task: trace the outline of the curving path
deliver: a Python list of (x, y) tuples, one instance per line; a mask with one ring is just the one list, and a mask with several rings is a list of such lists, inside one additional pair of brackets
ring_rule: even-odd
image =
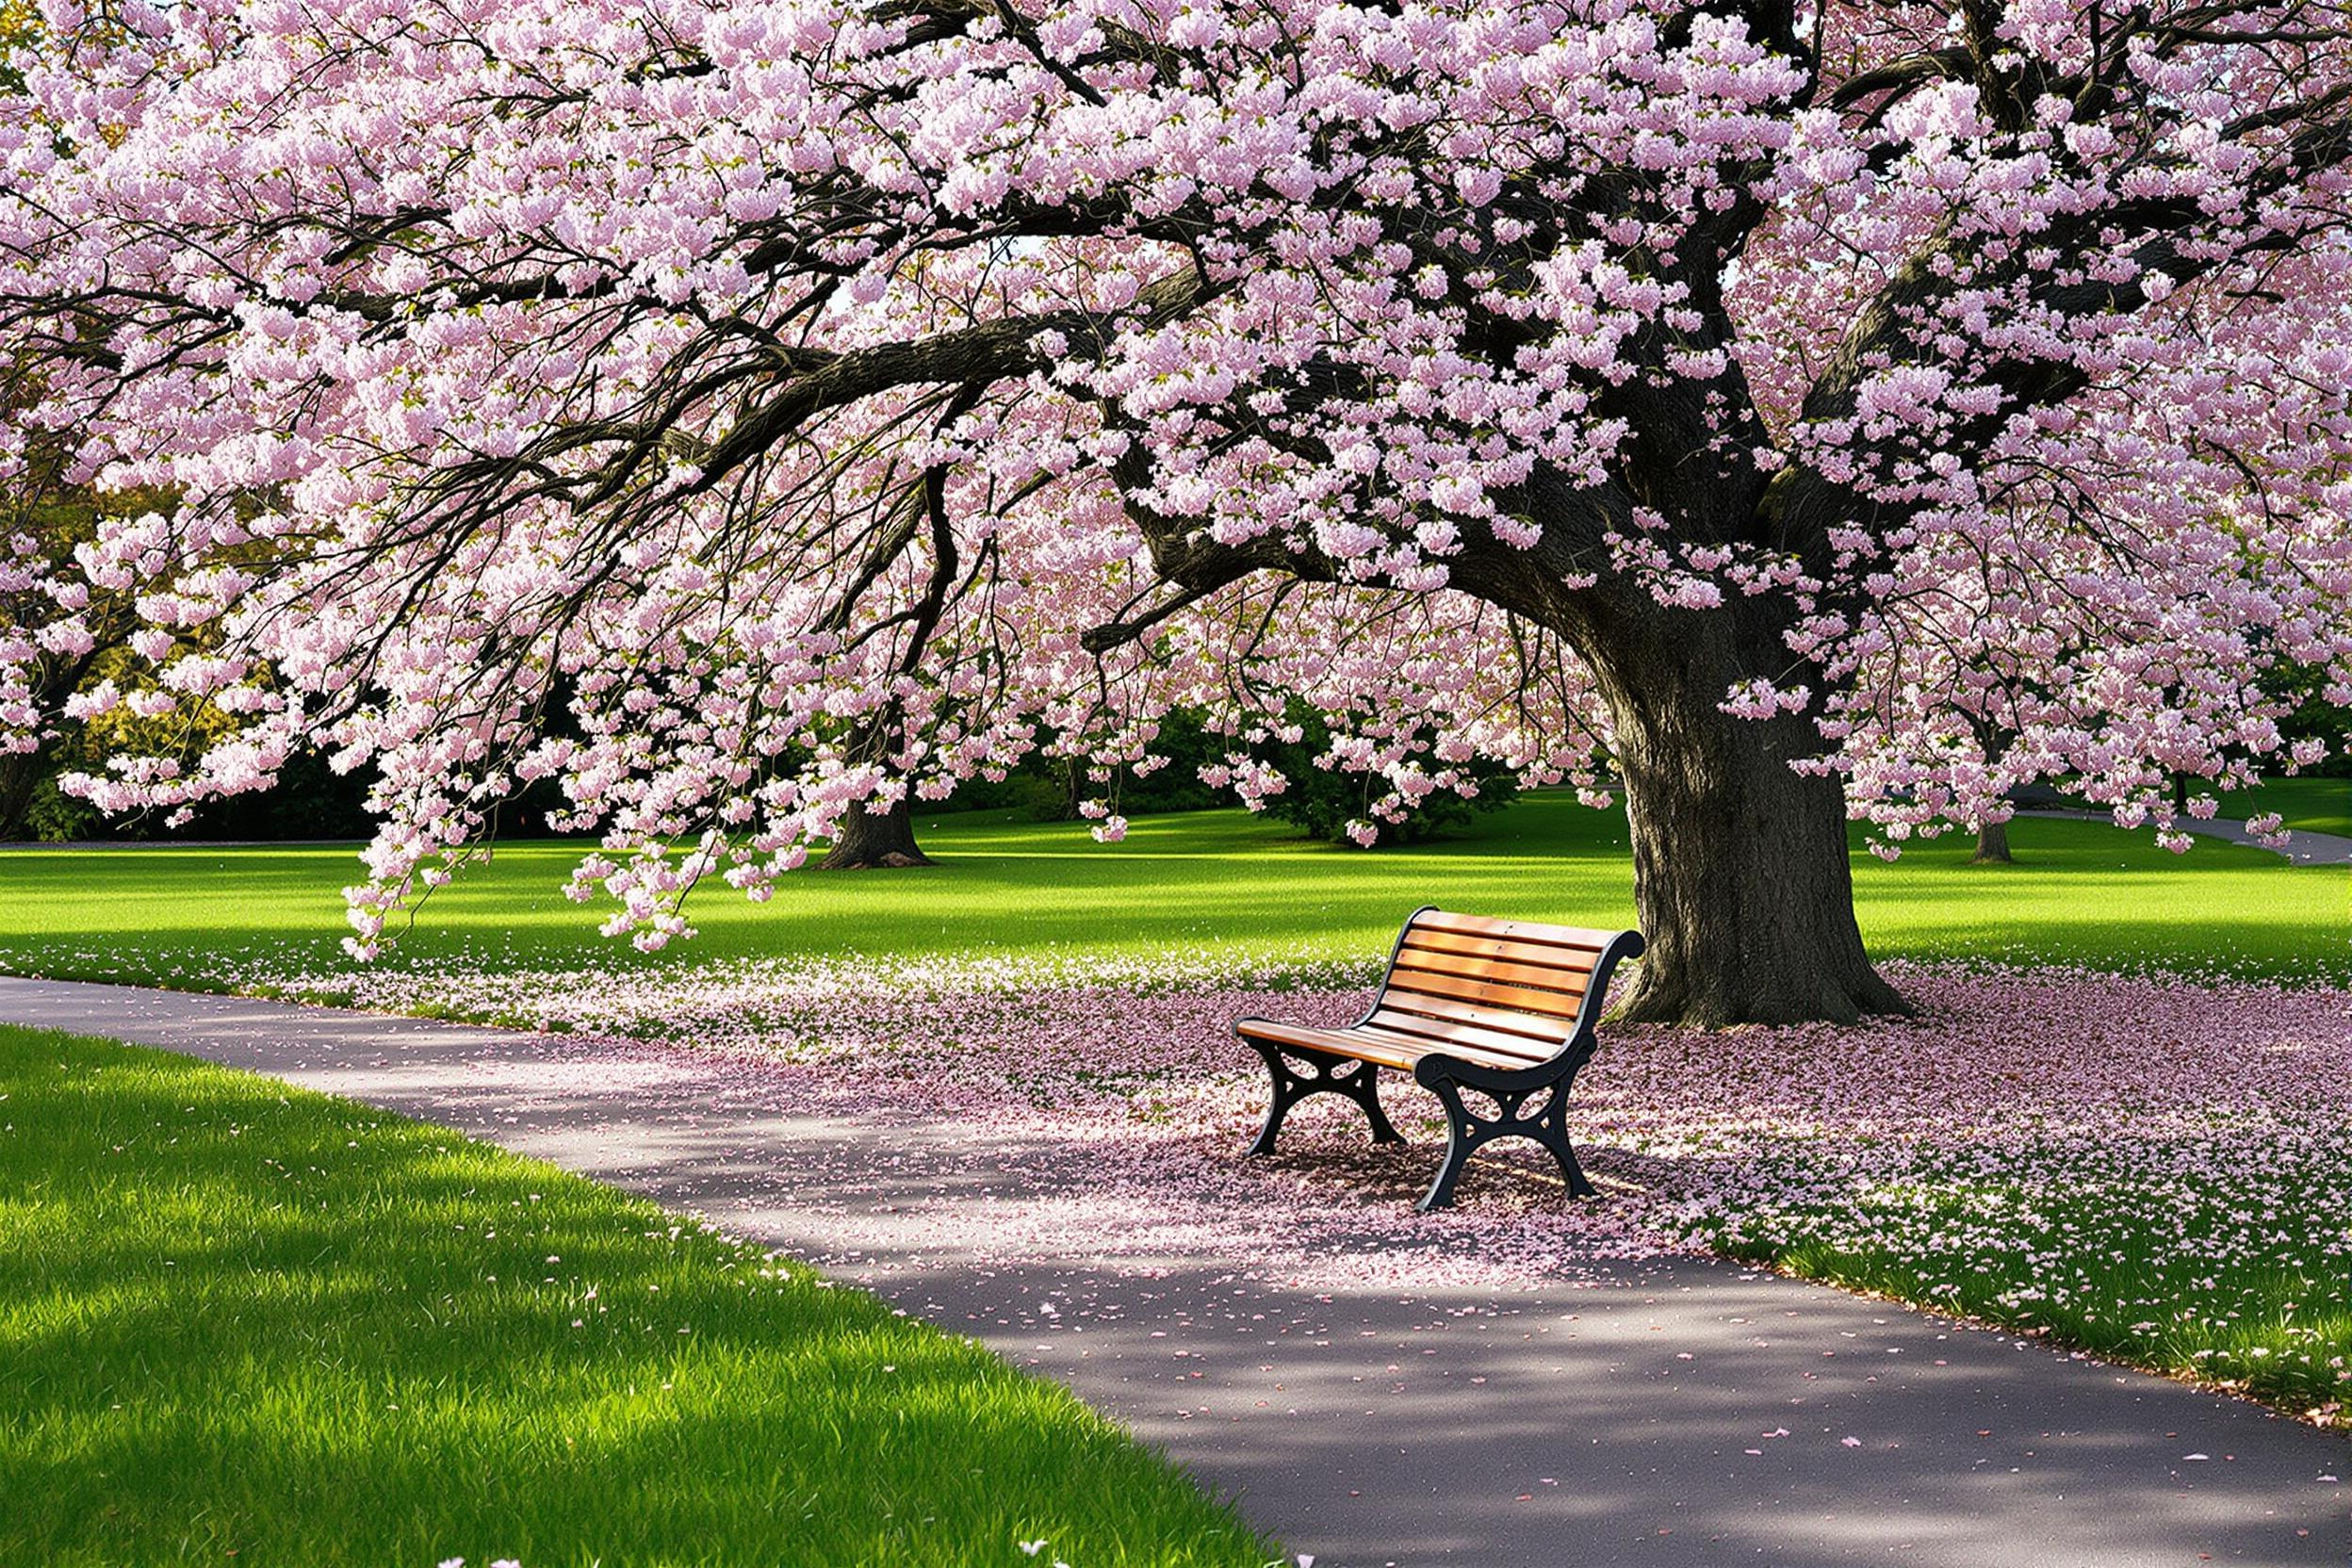
[(1207, 1252), (1116, 1261), (1045, 1254), (1016, 1267), (942, 1249), (938, 1232), (910, 1213), (886, 1244), (847, 1259), (837, 1228), (855, 1215), (861, 1237), (914, 1203), (983, 1203), (1012, 1187), (1084, 1195), (1086, 1177), (1036, 1150), (985, 1143), (953, 1124), (847, 1125), (755, 1093), (694, 1052), (547, 1037), (233, 998), (0, 977), (0, 1019), (162, 1045), (444, 1123), (647, 1196), (805, 1257), (1067, 1384), (1160, 1446), (1321, 1568), (1454, 1562), (1483, 1568), (1897, 1562), (1971, 1568), (2140, 1568), (2210, 1561), (2345, 1567), (2352, 1546), (2352, 1441), (2272, 1416), (2259, 1407), (1817, 1286), (1689, 1258), (1602, 1266), (1527, 1295), (1419, 1289), (1311, 1294), (1242, 1273)]
[[(2189, 833), (2269, 851), (2302, 865), (2352, 865), (2352, 838), (2301, 829), (2289, 830), (2284, 846), (2258, 843), (2247, 831), (2244, 821), (2226, 819), (2202, 820), (2185, 819), (2179, 825)], [(2109, 814), (2102, 811), (2051, 808), (2018, 809), (2015, 814), (2019, 816), (2113, 824)]]

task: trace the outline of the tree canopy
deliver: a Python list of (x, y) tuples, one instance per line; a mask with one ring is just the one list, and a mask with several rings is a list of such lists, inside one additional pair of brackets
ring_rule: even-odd
[[(1756, 970), (1792, 962), (1701, 917), (1727, 901), (1740, 932), (1775, 917), (1768, 864), (1839, 857), (1800, 896), (1839, 902), (1846, 808), (1903, 836), (2003, 817), (2010, 787), (2053, 776), (2170, 835), (2176, 774), (2225, 788), (2325, 749), (2281, 737), (2281, 670), (2352, 696), (2352, 44), (2341, 4), (2055, 0), (1677, 5), (1653, 0), (217, 0), (92, 9), (50, 0), (0, 103), (0, 352), (22, 377), (10, 441), (71, 432), (82, 478), (179, 500), (106, 525), (67, 569), (27, 559), (55, 613), (0, 648), (17, 733), (41, 722), (11, 672), (78, 639), (89, 593), (136, 592), (145, 687), (83, 693), (75, 711), (202, 699), (243, 723), (200, 753), (126, 753), (76, 786), (106, 807), (174, 806), (262, 785), (307, 736), (380, 765), (384, 822), (352, 907), (361, 954), (522, 783), (559, 778), (573, 824), (606, 833), (576, 886), (619, 899), (612, 927), (653, 947), (686, 928), (678, 897), (713, 872), (755, 897), (854, 809), (946, 792), (1040, 747), (1149, 768), (1158, 716), (1182, 704), (1234, 736), (1207, 778), (1254, 801), (1286, 784), (1251, 748), (1303, 704), (1329, 731), (1328, 765), (1378, 775), (1391, 813), (1498, 761), (1531, 783), (1622, 772), (1632, 801), (1657, 1010), (1707, 1018), (1843, 1015), (1883, 1004), (1846, 913), (1783, 923), (1844, 970), (1777, 992), (1673, 981), (1716, 946)], [(1678, 860), (1747, 855), (1739, 881), (1690, 881)]]

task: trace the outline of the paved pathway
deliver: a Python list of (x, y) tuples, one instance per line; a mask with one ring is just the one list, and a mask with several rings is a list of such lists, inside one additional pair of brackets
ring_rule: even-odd
[(2346, 1567), (2352, 1541), (2352, 1442), (2270, 1416), (2257, 1407), (1821, 1288), (1690, 1259), (1611, 1266), (1522, 1295), (1417, 1289), (1312, 1295), (1181, 1251), (1145, 1260), (1043, 1256), (1017, 1266), (952, 1251), (916, 1217), (844, 1266), (837, 1228), (853, 1216), (864, 1236), (907, 1203), (988, 1200), (1011, 1184), (1062, 1184), (1082, 1198), (1086, 1172), (945, 1126), (843, 1126), (743, 1092), (695, 1054), (220, 997), (0, 978), (0, 1018), (157, 1043), (436, 1120), (710, 1217), (732, 1230), (829, 1266), (915, 1312), (1056, 1378), (1159, 1445), (1321, 1568), (1452, 1562), (1488, 1568), (1901, 1562), (1970, 1568), (2135, 1568), (2214, 1561)]
[[(2298, 829), (2289, 831), (2283, 847), (2256, 843), (2243, 821), (2221, 819), (2203, 821), (2182, 818), (2178, 825), (2185, 831), (2253, 847), (2265, 848), (2301, 864), (2328, 865), (2352, 865), (2352, 838)], [(2112, 824), (2112, 817), (2104, 811), (2050, 808), (2019, 809), (2016, 815)]]

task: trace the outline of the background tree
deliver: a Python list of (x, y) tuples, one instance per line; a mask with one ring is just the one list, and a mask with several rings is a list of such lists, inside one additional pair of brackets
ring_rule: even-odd
[(2274, 684), (2294, 709), (2279, 726), (2292, 745), (2300, 743), (2308, 755), (2316, 754), (2312, 770), (2332, 776), (2352, 776), (2352, 752), (2344, 743), (2352, 734), (2352, 703), (2345, 700), (2350, 694), (2322, 668), (2302, 665), (2282, 671)]
[[(2352, 690), (2346, 498), (2348, 39), (2339, 5), (2191, 3), (1445, 3), (1391, 8), (1308, 0), (675, 0), (388, 9), (355, 0), (193, 5), (93, 21), (58, 0), (0, 118), (0, 349), (45, 377), (23, 428), (86, 432), (78, 473), (185, 499), (106, 529), (74, 580), (139, 592), (157, 680), (249, 721), (194, 763), (130, 754), (75, 786), (103, 806), (177, 806), (265, 782), (307, 735), (380, 766), (381, 831), (352, 912), (362, 954), (521, 784), (553, 778), (610, 846), (581, 868), (646, 946), (686, 930), (677, 900), (713, 871), (756, 896), (868, 803), (998, 775), (1048, 740), (1108, 768), (1149, 761), (1159, 714), (1193, 705), (1237, 737), (1303, 701), (1344, 741), (1427, 726), (1399, 779), (1485, 755), (1534, 782), (1623, 773), (1648, 957), (1626, 1010), (1704, 1022), (1840, 1018), (1902, 1004), (1865, 956), (1850, 905), (1848, 807), (1897, 833), (1984, 814), (1995, 771), (1968, 763), (1910, 671), (1922, 636), (1953, 672), (2024, 658), (2042, 691), (1999, 771), (2066, 776), (2128, 819), (2172, 825), (2168, 773), (2278, 752), (2270, 678), (2289, 662)], [(1281, 782), (1240, 746), (1210, 776), (1258, 801)], [(1993, 593), (1975, 629), (1936, 607), (1983, 580)], [(872, 756), (851, 720), (888, 713), (893, 745)]]
[[(76, 613), (61, 622), (53, 584), (73, 571), (75, 551), (97, 538), (104, 503), (90, 488), (68, 483), (63, 476), (71, 461), (66, 443), (52, 439), (26, 445), (0, 493), (0, 537), (8, 541), (8, 565), (0, 570), (0, 649), (8, 673), (0, 679), (12, 721), (0, 736), (0, 841), (63, 834), (93, 814), (87, 806), (57, 799), (53, 784), (64, 762), (89, 758), (111, 743), (150, 749), (163, 738), (164, 723), (143, 724), (125, 709), (104, 735), (84, 738), (82, 725), (66, 711), (72, 698), (98, 680), (114, 678), (139, 685), (125, 641), (139, 624), (131, 596), (123, 592), (67, 591)], [(176, 710), (176, 701), (150, 694), (140, 703), (157, 715)], [(107, 503), (138, 507), (160, 497), (106, 498)]]
[[(1389, 716), (1390, 732), (1383, 742), (1363, 732), (1335, 738), (1320, 716), (1299, 707), (1283, 723), (1266, 726), (1264, 738), (1251, 747), (1252, 755), (1285, 776), (1286, 788), (1265, 802), (1266, 812), (1297, 825), (1310, 837), (1370, 847), (1384, 840), (1413, 841), (1467, 824), (1476, 812), (1504, 806), (1517, 793), (1511, 771), (1472, 755), (1458, 765), (1456, 783), (1444, 787), (1427, 772), (1407, 768), (1435, 740), (1408, 714)], [(1367, 715), (1358, 730), (1377, 729), (1379, 715)]]

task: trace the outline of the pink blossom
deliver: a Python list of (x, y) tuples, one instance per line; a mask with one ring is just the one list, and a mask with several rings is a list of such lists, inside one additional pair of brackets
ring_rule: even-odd
[[(0, 416), (0, 477), (70, 431), (67, 480), (142, 499), (68, 551), (0, 537), (0, 751), (120, 708), (175, 736), (229, 719), (235, 737), (180, 748), (145, 741), (66, 784), (105, 809), (175, 811), (267, 786), (306, 746), (374, 774), (380, 829), (351, 896), (354, 953), (368, 956), (530, 784), (557, 791), (556, 825), (596, 833), (610, 932), (651, 949), (688, 936), (680, 902), (708, 874), (757, 900), (861, 810), (942, 797), (1042, 752), (1089, 774), (1107, 826), (1120, 776), (1164, 763), (1158, 724), (1182, 710), (1231, 743), (1210, 776), (1252, 808), (1289, 785), (1252, 748), (1307, 710), (1374, 800), (1416, 800), (1466, 755), (1584, 789), (1642, 705), (1610, 629), (1642, 612), (1644, 650), (1724, 634), (1717, 717), (1816, 729), (1785, 748), (1895, 844), (1994, 820), (2018, 785), (2056, 779), (2174, 845), (2174, 779), (2216, 798), (2323, 755), (2280, 729), (2300, 679), (2352, 697), (2352, 253), (2339, 147), (2352, 57), (2333, 34), (2270, 50), (2154, 23), (2119, 47), (2082, 7), (2012, 7), (1996, 51), (1952, 50), (1941, 19), (1879, 0), (1682, 20), (1609, 4), (1564, 24), (1549, 0), (1387, 9), (1313, 0), (1133, 8), (1044, 0), (1011, 12), (745, 0), (576, 1), (525, 14), (478, 0), (397, 16), (369, 0), (149, 7), (122, 24), (60, 5), (12, 53), (0, 137), (0, 360), (40, 370)], [(115, 606), (140, 621), (110, 690), (51, 690)]]

